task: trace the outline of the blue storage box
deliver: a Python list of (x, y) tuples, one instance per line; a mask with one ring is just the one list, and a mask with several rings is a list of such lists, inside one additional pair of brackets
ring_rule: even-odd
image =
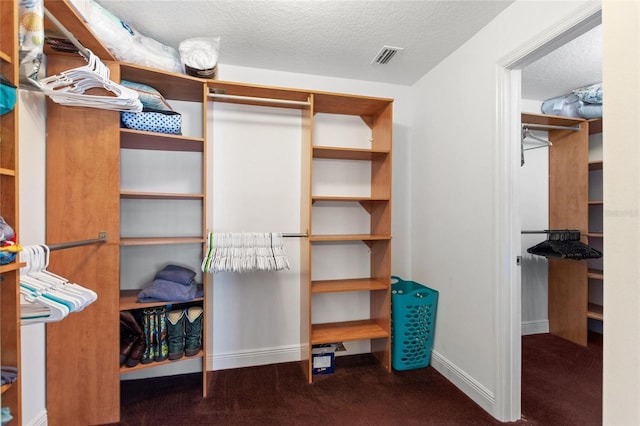
[(407, 370), (426, 367), (430, 362), (437, 309), (438, 291), (429, 288), (413, 281), (406, 281), (396, 276), (392, 276), (392, 360), (392, 367), (396, 370)]
[(334, 364), (335, 360), (335, 353), (336, 347), (333, 345), (320, 345), (312, 347), (312, 375), (326, 374), (330, 374), (334, 372), (335, 368)]

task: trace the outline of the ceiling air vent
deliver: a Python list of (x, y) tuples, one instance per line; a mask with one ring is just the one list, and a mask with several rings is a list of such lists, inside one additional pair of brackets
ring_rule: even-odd
[(370, 64), (388, 64), (391, 60), (399, 51), (403, 50), (403, 48), (387, 46), (383, 46), (382, 48), (374, 58)]

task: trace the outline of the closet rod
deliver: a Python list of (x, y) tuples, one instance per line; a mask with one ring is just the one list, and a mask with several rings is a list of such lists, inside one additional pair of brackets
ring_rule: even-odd
[(100, 232), (97, 239), (83, 240), (64, 243), (49, 245), (48, 247), (50, 251), (52, 251), (82, 246), (100, 243), (103, 243), (107, 241), (107, 232)]
[(230, 95), (218, 93), (209, 93), (208, 97), (220, 99), (238, 100), (249, 101), (262, 102), (280, 104), (296, 105), (305, 106), (310, 106), (310, 100), (304, 101), (298, 101), (281, 99), (254, 97), (235, 95)]
[(547, 129), (552, 130), (556, 129), (560, 130), (564, 130), (579, 131), (580, 129), (580, 125), (570, 126), (549, 125), (543, 124), (526, 123), (522, 123), (522, 127), (524, 128), (535, 129)]
[(284, 233), (283, 232), (282, 237), (300, 237), (304, 238), (308, 237), (308, 234), (306, 233)]
[(579, 229), (563, 229), (561, 230), (523, 230), (522, 229), (521, 234), (546, 234), (562, 232), (579, 232)]

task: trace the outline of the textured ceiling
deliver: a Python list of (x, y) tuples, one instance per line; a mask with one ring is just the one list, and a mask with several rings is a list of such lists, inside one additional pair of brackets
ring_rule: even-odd
[[(143, 34), (177, 49), (180, 41), (193, 37), (221, 37), (219, 63), (224, 64), (408, 85), (414, 83), (476, 33), (497, 15), (511, 4), (512, 0), (412, 0), (264, 0), (95, 0), (101, 5)], [(602, 81), (602, 27), (597, 27), (528, 66), (522, 70), (522, 92), (525, 99), (543, 100), (568, 93), (575, 88)], [(384, 45), (404, 48), (386, 65), (372, 65), (371, 61)]]
[[(411, 1), (349, 0), (277, 0), (266, 1), (244, 0), (95, 0), (102, 6), (143, 34), (175, 48), (183, 40), (194, 37), (222, 37), (218, 63), (223, 64), (407, 85), (411, 85), (476, 33), (510, 4), (513, 0), (458, 0), (454, 1), (418, 0)], [(372, 65), (371, 61), (384, 45), (405, 48), (386, 65)]]
[(574, 89), (595, 83), (602, 82), (602, 27), (601, 25), (566, 44), (526, 67), (522, 71), (522, 97), (526, 99), (539, 100), (544, 100), (570, 93)]

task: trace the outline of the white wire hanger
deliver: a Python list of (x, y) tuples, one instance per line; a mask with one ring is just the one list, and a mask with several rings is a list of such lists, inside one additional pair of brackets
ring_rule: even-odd
[(527, 148), (523, 148), (524, 151), (552, 146), (553, 145), (551, 141), (544, 139), (533, 134), (529, 128), (523, 126), (522, 133), (522, 143), (525, 144), (525, 139), (531, 139), (539, 145)]

